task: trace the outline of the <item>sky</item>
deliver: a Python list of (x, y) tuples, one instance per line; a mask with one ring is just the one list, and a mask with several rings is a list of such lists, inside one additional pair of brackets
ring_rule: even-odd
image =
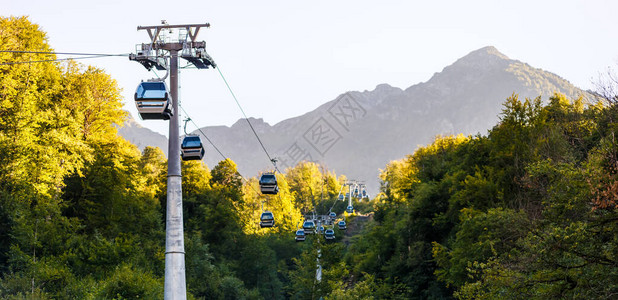
[[(273, 125), (280, 121), (306, 113), (348, 91), (373, 90), (378, 84), (385, 83), (404, 89), (415, 84), (427, 81), (435, 73), (472, 51), (490, 45), (509, 57), (559, 75), (582, 89), (594, 89), (594, 80), (609, 68), (618, 69), (618, 1), (589, 0), (585, 1), (527, 1), (392, 1), (318, 1), (137, 1), (117, 0), (95, 1), (55, 0), (0, 0), (0, 16), (29, 16), (30, 21), (39, 25), (47, 34), (51, 47), (58, 52), (77, 52), (118, 54), (135, 52), (135, 44), (150, 42), (146, 31), (137, 31), (137, 26), (158, 25), (164, 20), (171, 24), (193, 24), (210, 23), (212, 27), (201, 29), (197, 40), (206, 41), (206, 48), (226, 78), (248, 116), (260, 118)], [(191, 118), (200, 126), (231, 125), (243, 116), (216, 70), (185, 69), (180, 74), (180, 102)], [(133, 94), (139, 82), (157, 76), (124, 56), (79, 61), (103, 69), (115, 79), (123, 90), (125, 108), (144, 126), (165, 135), (168, 131), (168, 122), (156, 120), (140, 121), (133, 102)]]

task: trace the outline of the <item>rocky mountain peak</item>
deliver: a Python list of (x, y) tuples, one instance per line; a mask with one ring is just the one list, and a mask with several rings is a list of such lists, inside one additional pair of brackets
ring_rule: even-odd
[[(263, 118), (259, 118), (249, 117), (248, 119), (255, 128), (270, 127), (270, 123), (265, 122)], [(232, 128), (237, 128), (240, 126), (247, 126), (246, 120), (243, 118), (241, 118), (235, 122), (231, 127)]]
[(474, 85), (484, 80), (501, 80), (504, 78), (494, 78), (497, 76), (503, 75), (504, 71), (508, 69), (511, 64), (518, 61), (509, 59), (508, 57), (500, 52), (494, 46), (488, 46), (473, 51), (446, 67), (440, 72), (434, 74), (431, 79), (427, 82), (427, 87), (439, 90), (443, 93), (454, 88), (464, 88), (467, 86)]
[(498, 58), (509, 60), (510, 58), (505, 55), (493, 46), (487, 46), (473, 51), (469, 53), (466, 57), (471, 56), (469, 57), (477, 56), (481, 57), (486, 56), (484, 57), (494, 56)]
[(388, 92), (397, 88), (395, 88), (388, 84), (384, 83), (380, 84), (379, 83), (373, 91), (374, 92)]
[(454, 69), (458, 69), (462, 68), (476, 70), (482, 70), (484, 71), (497, 68), (502, 68), (508, 65), (511, 61), (508, 57), (500, 52), (494, 46), (487, 46), (471, 52), (465, 56), (459, 59), (451, 65), (443, 69), (443, 72)]
[(390, 97), (396, 96), (402, 93), (404, 91), (400, 88), (384, 83), (377, 85), (373, 91), (366, 90), (362, 92), (349, 92), (358, 100), (362, 102), (362, 105), (367, 106), (366, 108), (374, 107), (380, 104)]
[[(321, 163), (328, 169), (355, 179), (365, 180), (370, 191), (375, 194), (379, 188), (378, 173), (388, 162), (414, 152), (417, 146), (429, 143), (436, 134), (485, 134), (499, 119), (503, 101), (514, 93), (519, 94), (520, 98), (541, 96), (545, 99), (555, 92), (561, 92), (572, 98), (583, 92), (558, 76), (507, 57), (491, 45), (471, 52), (437, 73), (427, 82), (415, 84), (405, 90), (385, 84), (378, 85), (372, 90), (346, 92), (356, 101), (335, 111), (331, 110), (338, 98), (325, 103), (313, 111), (283, 121), (271, 126), (261, 118), (249, 118), (251, 123), (273, 156), (281, 159), (282, 168), (293, 165), (300, 160), (313, 160)], [(236, 161), (242, 174), (248, 177), (255, 176), (269, 164), (244, 119), (240, 119), (230, 127), (224, 126), (204, 128), (210, 138), (222, 152)], [(138, 132), (137, 126), (125, 126), (136, 132), (120, 132), (138, 145), (153, 145), (151, 141), (144, 141), (144, 133)], [(215, 165), (221, 158), (210, 145), (206, 145), (205, 161), (211, 166)]]

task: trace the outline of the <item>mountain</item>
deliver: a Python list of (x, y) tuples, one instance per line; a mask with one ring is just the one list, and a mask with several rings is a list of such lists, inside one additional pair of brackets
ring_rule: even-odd
[[(256, 118), (249, 119), (269, 153), (280, 160), (279, 164), (281, 171), (301, 160), (313, 160), (340, 174), (345, 174), (350, 179), (364, 180), (371, 192), (375, 193), (379, 188), (378, 172), (391, 160), (399, 159), (413, 152), (418, 146), (430, 143), (435, 135), (464, 134), (484, 134), (497, 123), (505, 99), (515, 93), (519, 94), (520, 98), (541, 96), (545, 102), (555, 91), (573, 98), (589, 95), (556, 75), (509, 58), (491, 46), (475, 50), (434, 75), (426, 82), (413, 85), (404, 90), (381, 83), (373, 91), (347, 92), (303, 115), (285, 120), (273, 125)], [(244, 118), (229, 127), (223, 126), (206, 127), (201, 129), (219, 149), (238, 164), (240, 172), (248, 177), (271, 169), (271, 165)], [(206, 164), (214, 166), (222, 157), (206, 142)], [(146, 141), (139, 140), (139, 144), (146, 145)]]
[(161, 148), (166, 155), (168, 151), (167, 142), (167, 137), (142, 126), (136, 122), (132, 115), (127, 111), (127, 116), (123, 126), (118, 128), (119, 134), (142, 150), (147, 146), (152, 146)]

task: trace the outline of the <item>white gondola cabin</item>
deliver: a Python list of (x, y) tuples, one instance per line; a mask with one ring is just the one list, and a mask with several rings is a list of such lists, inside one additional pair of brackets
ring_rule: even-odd
[(295, 236), (295, 241), (300, 242), (305, 241), (306, 237), (305, 233), (303, 229), (300, 229), (296, 231)]
[(167, 89), (165, 82), (141, 82), (138, 86), (136, 91), (134, 97), (138, 112), (143, 120), (152, 119), (158, 119), (169, 120), (173, 114), (172, 109), (172, 100)]
[(327, 229), (324, 233), (325, 239), (328, 240), (334, 240), (335, 238), (335, 233), (333, 229)]
[(303, 229), (306, 235), (307, 234), (313, 234), (315, 230), (315, 224), (313, 221), (309, 220), (308, 220), (303, 223)]
[(338, 226), (339, 230), (345, 230), (347, 229), (346, 222), (343, 220), (342, 220), (338, 222)]
[(261, 228), (268, 227), (273, 227), (275, 223), (273, 213), (269, 211), (266, 211), (262, 213), (260, 219), (260, 226)]
[(276, 177), (277, 176), (273, 173), (266, 173), (261, 176), (259, 181), (260, 189), (262, 194), (277, 194), (279, 190), (278, 187)]
[(181, 147), (181, 154), (182, 160), (200, 160), (203, 158), (205, 151), (203, 145), (199, 136), (195, 135), (185, 136), (182, 142)]

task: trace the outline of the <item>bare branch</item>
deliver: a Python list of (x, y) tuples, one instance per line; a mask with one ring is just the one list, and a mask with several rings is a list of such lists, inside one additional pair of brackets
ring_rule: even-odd
[(609, 106), (613, 105), (618, 104), (618, 77), (612, 68), (608, 67), (607, 72), (603, 73), (600, 72), (597, 79), (592, 83), (596, 86), (596, 91), (597, 96), (601, 97), (604, 102)]

